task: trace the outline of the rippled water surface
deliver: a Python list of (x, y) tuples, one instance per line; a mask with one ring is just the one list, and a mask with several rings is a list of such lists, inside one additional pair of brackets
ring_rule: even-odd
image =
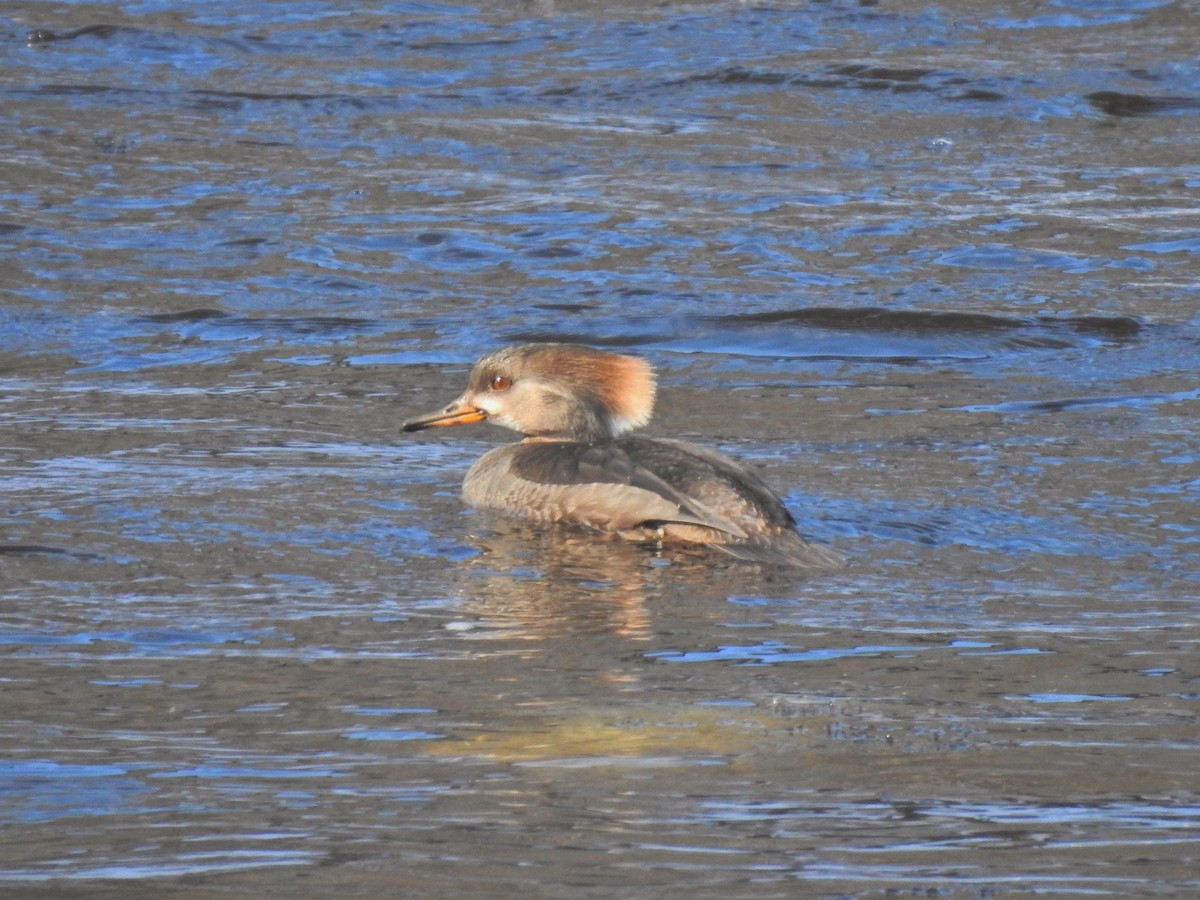
[[(1200, 890), (1200, 437), (1200, 71), (1196, 6), (1163, 0), (763, 3), (59, 2), (0, 8), (0, 474), (4, 488), (0, 540), (0, 893), (23, 897), (306, 896), (804, 897), (1195, 896)], [(569, 339), (646, 355), (660, 370), (660, 407), (648, 433), (690, 438), (739, 456), (781, 490), (805, 530), (849, 556), (846, 570), (817, 578), (525, 525), (464, 510), (456, 493), (469, 463), (508, 435), (490, 427), (404, 437), (398, 423), (456, 396), (474, 356), (503, 342)]]

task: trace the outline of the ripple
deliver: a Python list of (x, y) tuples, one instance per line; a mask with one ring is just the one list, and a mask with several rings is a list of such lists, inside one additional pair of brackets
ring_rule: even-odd
[(800, 650), (770, 641), (754, 645), (735, 645), (723, 646), (711, 651), (657, 651), (646, 654), (647, 658), (663, 660), (669, 662), (731, 662), (748, 665), (769, 665), (798, 662), (820, 662), (857, 657), (871, 657), (897, 655), (906, 655), (932, 649), (928, 646), (890, 645), (870, 645), (842, 648), (819, 648), (808, 650)]
[(1200, 98), (1192, 97), (1144, 95), (1111, 91), (1099, 91), (1088, 94), (1085, 98), (1099, 111), (1114, 117), (1135, 117), (1159, 114), (1184, 112), (1193, 113), (1200, 112)]

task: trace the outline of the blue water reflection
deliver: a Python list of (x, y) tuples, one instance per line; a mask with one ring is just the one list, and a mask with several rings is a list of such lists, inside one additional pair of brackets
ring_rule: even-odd
[[(1196, 838), (1193, 647), (1200, 546), (1197, 516), (1197, 218), (1195, 9), (1165, 0), (939, 3), (340, 3), (10, 3), (0, 17), (9, 44), (0, 99), (0, 410), (7, 426), (0, 451), (0, 649), (4, 650), (0, 817), (13, 827), (0, 854), (0, 880), (19, 890), (264, 893), (565, 894), (787, 894), (1197, 893), (1185, 863)], [(503, 341), (572, 340), (646, 355), (660, 372), (654, 434), (695, 440), (741, 458), (780, 491), (805, 529), (848, 554), (847, 571), (815, 579), (466, 512), (457, 493), (469, 464), (505, 437), (494, 429), (405, 439), (398, 423), (457, 394), (473, 358)]]

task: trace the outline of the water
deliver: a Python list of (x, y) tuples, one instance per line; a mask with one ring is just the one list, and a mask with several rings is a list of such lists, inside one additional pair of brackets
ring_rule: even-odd
[[(1200, 888), (1196, 640), (1200, 639), (1199, 378), (1200, 171), (1194, 138), (1200, 104), (1196, 11), (1171, 2), (695, 4), (9, 3), (0, 19), (0, 404), (4, 493), (1, 547), (0, 892), (17, 896), (453, 896), (1193, 896)], [(470, 462), (506, 436), (491, 428), (403, 437), (399, 422), (456, 396), (473, 357), (505, 341), (565, 338), (644, 354), (660, 369), (660, 406), (648, 433), (693, 438), (743, 458), (783, 493), (804, 529), (849, 555), (846, 571), (812, 578), (514, 523), (462, 509), (456, 490)]]

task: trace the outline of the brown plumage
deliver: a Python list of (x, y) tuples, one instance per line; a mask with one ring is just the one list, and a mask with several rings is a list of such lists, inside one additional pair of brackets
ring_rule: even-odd
[(625, 537), (710, 545), (741, 559), (809, 568), (841, 566), (843, 557), (829, 547), (808, 541), (796, 531), (794, 519), (777, 496), (757, 476), (726, 456), (682, 441), (623, 435), (649, 421), (656, 395), (652, 367), (641, 359), (568, 344), (531, 344), (502, 348), (481, 358), (472, 371), (466, 392), (442, 411), (405, 422), (404, 431), (490, 420), (523, 434), (523, 441), (491, 450), (472, 466), (464, 481), (463, 498), (470, 505), (509, 511), (540, 522), (567, 522), (619, 533)]

